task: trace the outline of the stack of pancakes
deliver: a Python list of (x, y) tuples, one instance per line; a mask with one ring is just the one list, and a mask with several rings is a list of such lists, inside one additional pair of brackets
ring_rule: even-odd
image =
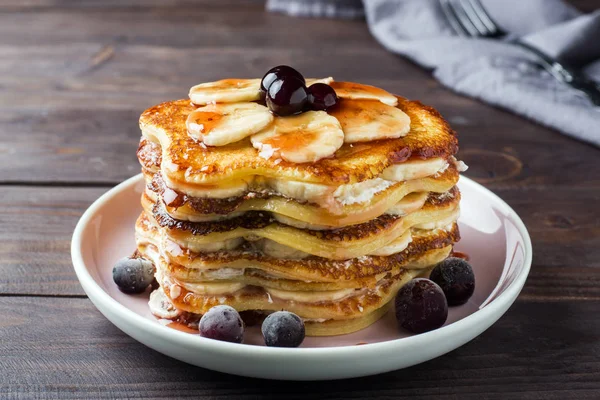
[(186, 119), (197, 107), (186, 100), (163, 103), (145, 111), (139, 120), (143, 136), (137, 153), (147, 185), (142, 198), (143, 211), (136, 224), (136, 237), (139, 254), (155, 262), (159, 287), (151, 296), (151, 310), (157, 317), (193, 323), (213, 306), (227, 304), (240, 311), (266, 313), (286, 309), (304, 318), (307, 335), (317, 336), (349, 333), (370, 325), (383, 315), (400, 287), (412, 278), (428, 275), (433, 266), (448, 256), (459, 237), (457, 223), (460, 195), (456, 185), (462, 164), (453, 157), (458, 148), (456, 135), (436, 111), (417, 102), (399, 98), (396, 106), (410, 117), (410, 132), (399, 138), (344, 144), (331, 157), (308, 163), (295, 163), (276, 158), (260, 157), (248, 138), (219, 147), (207, 146), (188, 134)]

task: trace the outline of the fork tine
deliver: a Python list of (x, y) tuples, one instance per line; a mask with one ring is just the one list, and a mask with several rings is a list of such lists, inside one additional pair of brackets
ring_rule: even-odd
[(449, 0), (448, 4), (456, 18), (461, 27), (467, 32), (469, 36), (480, 36), (481, 34), (477, 28), (466, 13), (462, 5), (455, 0)]
[(492, 32), (488, 28), (486, 24), (482, 21), (479, 14), (475, 8), (470, 0), (457, 0), (460, 4), (465, 13), (471, 22), (478, 31), (481, 36), (489, 36)]
[(449, 4), (449, 0), (439, 0), (440, 5), (442, 10), (445, 15), (447, 20), (455, 32), (456, 33), (461, 36), (469, 36), (469, 32), (465, 30), (459, 22), (457, 17), (454, 13)]
[(482, 23), (486, 26), (490, 33), (488, 34), (491, 36), (499, 36), (504, 35), (504, 33), (489, 16), (489, 15), (479, 0), (468, 0), (471, 4), (474, 11), (479, 17)]

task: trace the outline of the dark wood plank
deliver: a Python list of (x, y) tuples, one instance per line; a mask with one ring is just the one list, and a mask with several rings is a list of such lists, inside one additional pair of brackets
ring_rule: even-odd
[[(0, 195), (0, 225), (7, 228), (0, 230), (0, 294), (65, 295), (83, 295), (71, 265), (69, 249), (71, 235), (78, 219), (88, 205), (107, 189), (100, 188), (28, 187), (18, 187), (4, 186)], [(532, 189), (524, 191), (517, 189), (502, 189), (497, 192), (522, 216), (531, 234), (534, 248), (534, 265), (522, 296), (533, 299), (552, 299), (571, 298), (600, 300), (600, 247), (597, 242), (600, 235), (600, 224), (597, 206), (600, 194), (597, 189), (576, 188), (569, 191), (559, 191), (551, 189)]]
[(79, 218), (85, 209), (107, 189), (99, 188), (87, 188), (43, 187), (39, 188), (19, 187), (2, 187), (0, 193), (0, 257), (0, 294), (73, 295), (84, 295), (83, 291), (75, 276), (70, 257), (70, 244), (72, 233)]
[(393, 398), (462, 399), (548, 399), (596, 399), (600, 389), (600, 343), (597, 339), (600, 328), (599, 302), (595, 301), (570, 301), (558, 302), (518, 301), (501, 320), (478, 338), (445, 356), (411, 368), (372, 377), (332, 382), (278, 382), (236, 377), (190, 366), (162, 355), (130, 339), (101, 315), (87, 299), (0, 298), (0, 368), (0, 398), (37, 398), (42, 392), (44, 398), (180, 398), (184, 397), (254, 399), (260, 398), (279, 399), (325, 398), (330, 399), (369, 398), (385, 400)]

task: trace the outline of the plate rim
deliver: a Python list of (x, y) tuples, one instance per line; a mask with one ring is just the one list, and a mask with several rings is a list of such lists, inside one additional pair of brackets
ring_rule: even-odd
[[(234, 353), (246, 357), (257, 356), (264, 357), (268, 356), (279, 357), (289, 356), (300, 357), (327, 356), (345, 356), (358, 357), (367, 353), (391, 351), (405, 346), (412, 347), (458, 334), (466, 327), (483, 322), (493, 316), (504, 307), (509, 308), (519, 295), (531, 269), (533, 250), (530, 236), (525, 225), (519, 215), (503, 200), (489, 189), (469, 178), (461, 175), (460, 182), (482, 191), (504, 207), (507, 215), (512, 215), (515, 224), (524, 241), (525, 258), (523, 268), (504, 291), (483, 308), (456, 322), (428, 332), (407, 337), (361, 345), (352, 345), (306, 348), (282, 348), (232, 343), (205, 338), (201, 336), (178, 331), (154, 322), (136, 313), (113, 298), (96, 282), (87, 269), (81, 252), (83, 231), (103, 205), (121, 192), (137, 184), (144, 176), (140, 173), (122, 182), (105, 192), (89, 206), (78, 221), (71, 240), (71, 254), (73, 266), (77, 277), (85, 292), (94, 305), (110, 322), (115, 324), (95, 302), (102, 302), (112, 314), (119, 314), (137, 328), (149, 332), (161, 339), (171, 341), (180, 341), (185, 345), (207, 350)], [(503, 311), (489, 326), (496, 322), (506, 311)]]

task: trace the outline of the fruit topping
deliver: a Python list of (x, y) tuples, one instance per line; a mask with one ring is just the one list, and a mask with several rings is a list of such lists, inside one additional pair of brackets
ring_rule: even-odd
[(423, 278), (417, 278), (412, 280), (402, 287), (395, 298), (396, 316), (398, 322), (400, 326), (414, 333), (421, 333), (433, 330), (439, 328), (445, 323), (448, 313), (448, 307), (445, 295), (441, 288), (431, 280)]
[(467, 302), (474, 292), (475, 284), (475, 277), (471, 266), (466, 260), (456, 257), (449, 257), (437, 265), (430, 274), (430, 279), (441, 287), (446, 297), (449, 306), (461, 305)]
[(194, 104), (201, 105), (216, 103), (232, 103), (256, 101), (260, 99), (260, 79), (225, 79), (219, 81), (204, 83), (195, 86), (190, 89), (189, 96), (191, 100)]
[(204, 337), (217, 340), (238, 343), (242, 343), (244, 334), (244, 323), (238, 312), (232, 307), (225, 305), (219, 305), (212, 308), (202, 316), (199, 325), (199, 333)]
[(268, 158), (280, 158), (286, 161), (295, 163), (314, 162), (320, 159), (332, 156), (344, 143), (344, 135), (338, 120), (325, 112), (321, 111), (309, 111), (302, 114), (283, 118), (276, 118), (272, 124), (261, 132), (251, 137), (252, 145), (259, 150), (259, 157)]
[(143, 258), (132, 258), (126, 257), (117, 261), (113, 268), (113, 279), (114, 281), (122, 292), (129, 294), (141, 293), (151, 284), (154, 278), (155, 269), (153, 263)]
[(322, 110), (326, 110), (334, 106), (338, 103), (338, 99), (335, 90), (331, 86), (324, 83), (315, 83), (308, 88), (308, 101), (311, 109), (317, 111)]
[(259, 132), (273, 121), (273, 116), (266, 107), (256, 103), (235, 103), (231, 104), (212, 104), (199, 108), (188, 115), (186, 123), (189, 135), (201, 141), (206, 145), (213, 146), (220, 146), (239, 141), (246, 137)]
[(396, 106), (398, 103), (398, 99), (390, 93), (382, 89), (373, 86), (350, 82), (337, 81), (331, 83), (332, 88), (336, 91), (338, 97), (343, 99), (364, 100), (377, 100), (385, 104), (392, 106)]
[(281, 65), (273, 68), (268, 71), (262, 78), (260, 86), (260, 90), (266, 95), (266, 93), (273, 82), (278, 79), (286, 79), (290, 77), (297, 78), (305, 85), (305, 79), (302, 74), (295, 69), (286, 65)]
[(354, 100), (340, 99), (338, 106), (328, 111), (331, 115), (338, 119), (344, 132), (344, 143), (352, 143), (397, 138), (405, 136), (410, 132), (410, 117), (401, 110), (378, 101), (368, 100)]
[(269, 87), (266, 96), (266, 103), (269, 109), (275, 114), (281, 116), (287, 116), (301, 113), (304, 109), (308, 99), (307, 89), (303, 80), (290, 76), (291, 77), (280, 78), (273, 81)]
[(272, 347), (298, 347), (303, 341), (305, 337), (305, 328), (304, 323), (300, 317), (293, 313), (285, 311), (281, 311), (273, 313), (266, 317), (262, 325), (262, 332), (266, 345)]

